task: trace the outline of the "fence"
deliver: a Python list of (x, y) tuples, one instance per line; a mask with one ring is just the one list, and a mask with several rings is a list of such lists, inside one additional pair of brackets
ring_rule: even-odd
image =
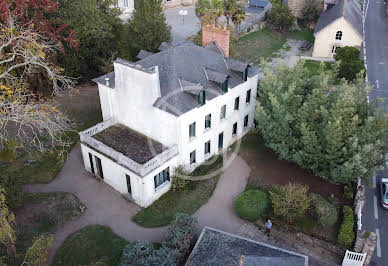
[(362, 266), (364, 263), (366, 257), (366, 253), (360, 253), (352, 252), (348, 250), (346, 250), (345, 256), (343, 261), (342, 266)]

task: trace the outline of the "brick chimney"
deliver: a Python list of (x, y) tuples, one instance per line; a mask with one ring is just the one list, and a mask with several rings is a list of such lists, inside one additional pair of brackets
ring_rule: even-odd
[(202, 46), (204, 47), (211, 43), (211, 42), (215, 41), (222, 51), (224, 55), (228, 57), (229, 56), (230, 36), (230, 31), (225, 28), (220, 27), (216, 27), (213, 25), (202, 26)]

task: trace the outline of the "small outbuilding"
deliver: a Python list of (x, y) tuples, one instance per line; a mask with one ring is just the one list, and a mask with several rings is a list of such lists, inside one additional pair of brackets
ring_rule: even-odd
[(360, 49), (362, 42), (362, 16), (360, 4), (355, 0), (339, 0), (337, 4), (328, 5), (326, 10), (321, 14), (314, 32), (315, 42), (312, 56), (315, 57), (328, 58), (332, 58), (335, 54), (338, 48), (346, 46), (352, 46)]

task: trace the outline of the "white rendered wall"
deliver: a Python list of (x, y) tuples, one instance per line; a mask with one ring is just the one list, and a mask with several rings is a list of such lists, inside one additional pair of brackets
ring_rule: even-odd
[[(358, 32), (342, 17), (341, 17), (317, 33), (315, 37), (314, 47), (312, 56), (315, 57), (329, 58), (333, 57), (332, 50), (332, 46), (338, 46), (342, 47), (347, 46), (351, 46), (356, 47), (360, 49), (362, 41), (362, 38)], [(342, 40), (337, 40), (335, 39), (337, 31), (342, 31)]]
[(103, 181), (122, 194), (128, 194), (126, 179), (126, 174), (130, 176), (131, 188), (131, 196), (135, 203), (142, 207), (147, 207), (170, 189), (171, 182), (167, 181), (155, 189), (154, 184), (154, 176), (170, 166), (170, 177), (172, 177), (174, 168), (176, 167), (178, 157), (173, 158), (156, 169), (146, 176), (142, 178), (103, 155), (89, 148), (81, 143), (81, 147), (85, 168), (89, 172), (91, 173), (91, 169), (89, 157), (90, 152), (93, 156), (93, 161), (95, 156), (101, 159), (101, 163), (103, 171), (104, 177)]
[[(185, 165), (189, 170), (196, 167), (212, 156), (218, 153), (218, 139), (219, 133), (224, 132), (224, 140), (223, 147), (224, 149), (235, 142), (239, 138), (249, 131), (254, 124), (254, 114), (258, 79), (258, 75), (248, 79), (248, 81), (232, 89), (229, 88), (228, 92), (209, 101), (204, 105), (194, 109), (180, 116), (178, 120), (178, 147), (180, 160), (180, 164)], [(189, 140), (189, 125), (196, 122), (196, 137)], [(211, 113), (211, 128), (205, 130), (205, 116)], [(190, 166), (190, 153), (196, 149), (196, 164)], [(205, 143), (210, 140), (211, 144), (210, 154), (204, 155)], [(226, 118), (220, 121), (221, 106), (226, 105)], [(240, 97), (240, 101), (239, 110), (234, 110), (235, 97)], [(250, 103), (246, 105), (246, 93), (251, 88), (251, 96)], [(237, 122), (237, 135), (232, 137), (233, 124)], [(243, 127), (245, 115), (249, 115), (248, 126), (245, 128)]]

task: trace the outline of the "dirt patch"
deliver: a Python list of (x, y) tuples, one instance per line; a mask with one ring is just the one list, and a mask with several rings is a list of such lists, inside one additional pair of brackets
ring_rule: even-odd
[(247, 162), (251, 169), (251, 173), (248, 182), (247, 186), (254, 187), (265, 187), (275, 185), (275, 184), (284, 185), (290, 182), (294, 182), (307, 185), (309, 188), (309, 192), (316, 193), (324, 197), (335, 196), (338, 200), (342, 200), (343, 190), (343, 186), (330, 183), (314, 175), (310, 172), (299, 167), (297, 164), (278, 159), (276, 153), (272, 150), (266, 147), (260, 135), (252, 133), (246, 136), (243, 141), (241, 148), (239, 152), (240, 156)]
[(23, 251), (32, 244), (33, 238), (45, 233), (53, 233), (64, 224), (68, 222), (76, 219), (82, 215), (85, 212), (86, 208), (77, 197), (69, 193), (61, 192), (55, 192), (51, 193), (46, 193), (28, 194), (24, 197), (22, 206), (24, 206), (16, 212), (16, 222), (17, 244), (17, 249)]

